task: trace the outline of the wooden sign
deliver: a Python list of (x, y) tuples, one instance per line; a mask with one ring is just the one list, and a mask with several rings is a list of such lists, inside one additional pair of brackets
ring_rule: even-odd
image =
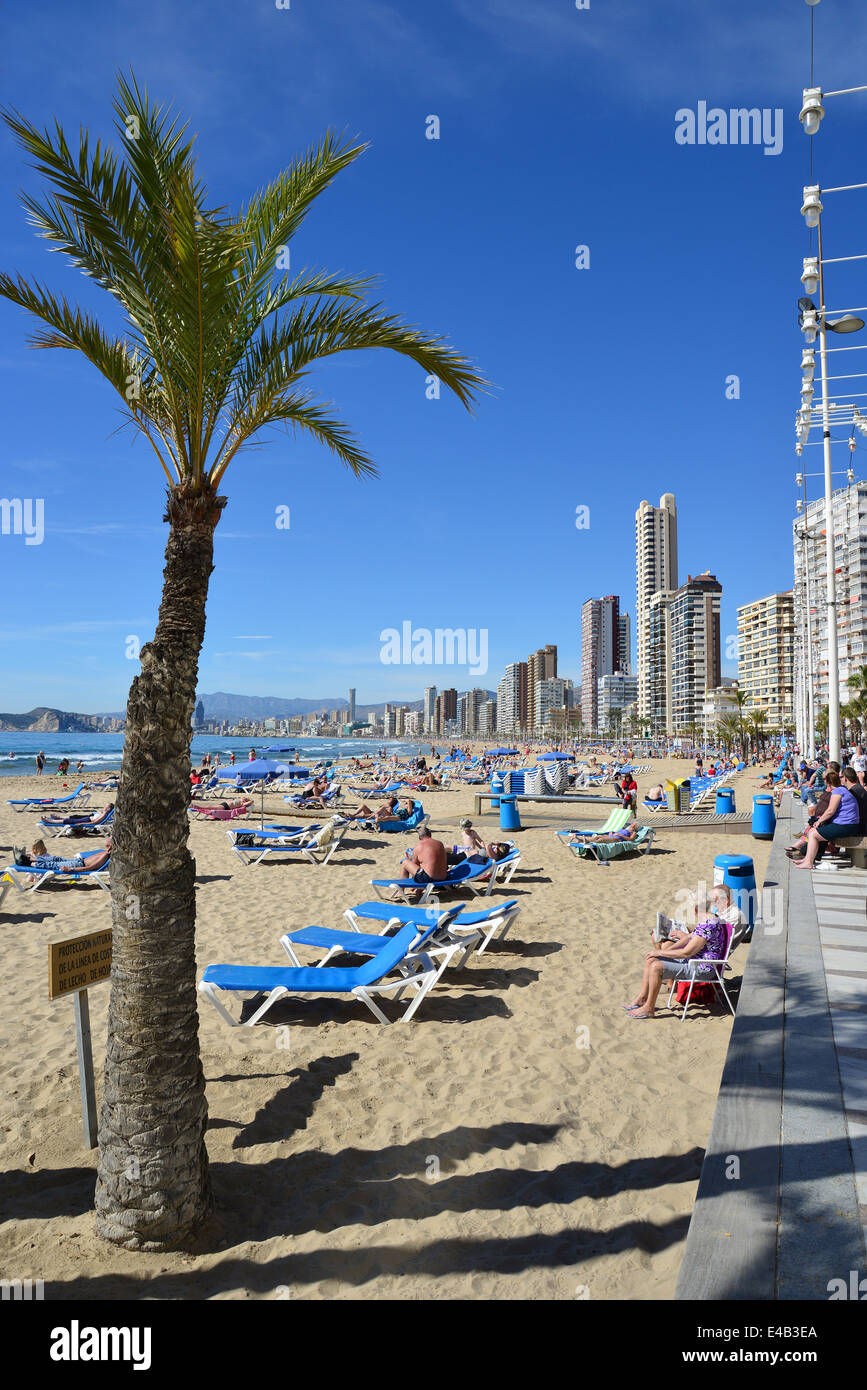
[(110, 928), (86, 935), (49, 944), (49, 998), (53, 1000), (83, 989), (109, 978), (112, 954), (112, 932)]

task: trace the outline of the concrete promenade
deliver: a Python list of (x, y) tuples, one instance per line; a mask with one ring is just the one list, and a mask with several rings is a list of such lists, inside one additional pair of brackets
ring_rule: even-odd
[(802, 807), (785, 804), (779, 818), (733, 1028), (675, 1297), (679, 1300), (825, 1300), (853, 1274), (867, 1282), (867, 911), (867, 874), (856, 869), (796, 871), (783, 852), (803, 823)]

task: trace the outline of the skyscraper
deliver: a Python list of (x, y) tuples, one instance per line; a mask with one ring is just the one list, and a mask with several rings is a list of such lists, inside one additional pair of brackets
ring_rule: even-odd
[(557, 645), (548, 644), (544, 648), (538, 649), (528, 657), (526, 664), (526, 701), (521, 710), (521, 727), (533, 733), (539, 724), (538, 713), (536, 707), (536, 690), (538, 683), (557, 676)]
[(737, 609), (738, 629), (738, 679), (740, 687), (748, 693), (752, 707), (766, 710), (768, 729), (781, 729), (792, 722), (794, 717), (793, 691), (794, 631), (794, 605), (792, 591), (787, 591), (756, 600)]
[(638, 692), (638, 714), (644, 721), (650, 718), (649, 654), (650, 632), (650, 606), (653, 595), (660, 591), (675, 591), (678, 586), (677, 551), (677, 514), (674, 494), (667, 493), (661, 497), (659, 507), (654, 507), (646, 501), (641, 502), (635, 516), (636, 548), (636, 619)]
[(631, 620), (629, 614), (621, 611), (619, 618), (619, 635), (618, 670), (624, 674), (631, 674)]
[(356, 692), (355, 688), (350, 688), (349, 693), (349, 698), (348, 721), (351, 724), (355, 722), (356, 714)]
[(503, 677), (498, 686), (497, 697), (497, 727), (499, 733), (512, 734), (517, 732), (525, 726), (522, 721), (522, 701), (526, 705), (527, 663), (510, 663), (506, 668)]
[(582, 721), (588, 732), (598, 728), (598, 682), (601, 677), (617, 670), (620, 657), (621, 640), (619, 596), (610, 595), (605, 597), (589, 599), (582, 606)]
[(425, 732), (435, 732), (435, 707), (437, 695), (437, 689), (434, 685), (426, 688), (424, 692), (422, 713), (423, 717), (423, 728)]
[(721, 683), (720, 608), (722, 584), (707, 571), (697, 576), (688, 576), (687, 582), (678, 588), (671, 600), (671, 726), (676, 733), (694, 723), (701, 723), (706, 692), (716, 689)]
[(193, 724), (195, 728), (200, 728), (204, 722), (204, 708), (202, 700), (198, 700), (195, 707)]

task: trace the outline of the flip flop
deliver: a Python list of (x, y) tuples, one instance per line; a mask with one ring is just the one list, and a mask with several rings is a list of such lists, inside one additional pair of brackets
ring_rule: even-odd
[(643, 1006), (635, 1005), (627, 1005), (624, 1004), (620, 1006), (624, 1011), (629, 1012)]
[(628, 1017), (633, 1021), (649, 1021), (655, 1016), (641, 1015), (633, 1013), (628, 1013)]

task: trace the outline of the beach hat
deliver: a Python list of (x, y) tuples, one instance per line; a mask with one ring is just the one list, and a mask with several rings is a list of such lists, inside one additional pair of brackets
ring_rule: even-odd
[(472, 826), (472, 821), (468, 818), (464, 817), (459, 823), (461, 828), (466, 828)]

